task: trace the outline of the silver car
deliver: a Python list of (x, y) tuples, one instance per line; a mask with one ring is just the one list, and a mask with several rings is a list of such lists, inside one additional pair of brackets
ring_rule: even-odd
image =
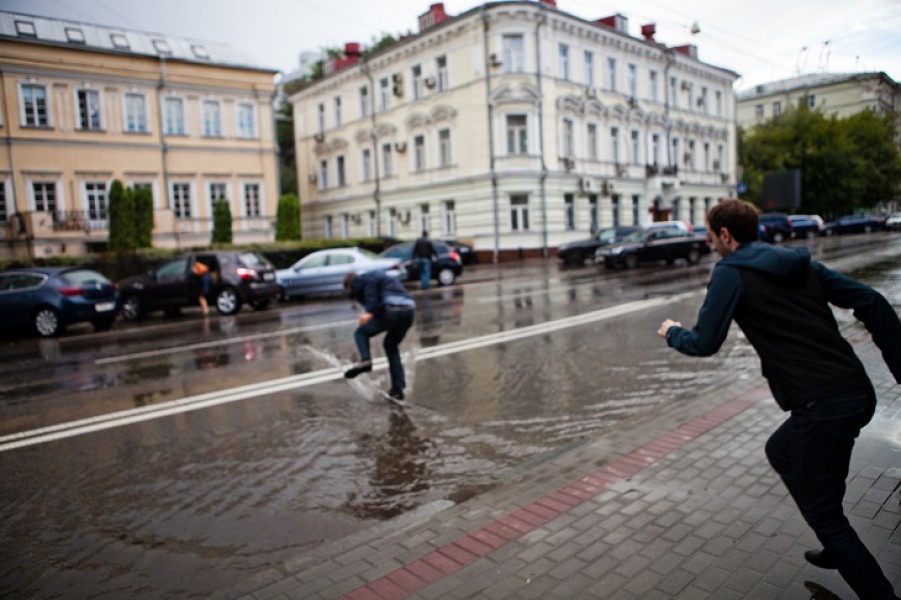
[(343, 291), (343, 278), (350, 271), (361, 273), (376, 270), (385, 271), (389, 276), (399, 277), (402, 281), (406, 279), (406, 271), (398, 259), (381, 258), (370, 250), (355, 248), (338, 248), (316, 251), (306, 256), (290, 267), (276, 271), (276, 278), (282, 299), (286, 300), (294, 297)]

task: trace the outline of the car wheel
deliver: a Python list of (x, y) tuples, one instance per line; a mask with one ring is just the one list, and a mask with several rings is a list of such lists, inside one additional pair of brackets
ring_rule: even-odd
[(112, 317), (100, 317), (93, 320), (91, 322), (96, 332), (97, 331), (104, 331), (109, 330), (112, 326), (114, 322), (114, 316)]
[(639, 262), (637, 254), (628, 254), (624, 259), (624, 264), (627, 269), (632, 269), (637, 268)]
[(574, 252), (567, 257), (566, 262), (570, 267), (579, 267), (584, 265), (584, 255), (580, 252)]
[(772, 235), (773, 243), (780, 243), (784, 241), (784, 235), (780, 232), (777, 232)]
[(869, 225), (866, 225), (864, 228), (864, 233), (870, 233), (873, 231), (873, 227)]
[(812, 230), (808, 230), (805, 235), (807, 239), (811, 239), (816, 237), (816, 232)]
[(216, 308), (219, 313), (225, 315), (230, 315), (234, 314), (239, 310), (241, 302), (237, 292), (234, 287), (224, 287), (216, 294)]
[(33, 318), (33, 323), (34, 329), (39, 336), (44, 337), (53, 337), (62, 334), (65, 328), (58, 312), (53, 307), (45, 306), (37, 309)]
[(437, 276), (437, 281), (440, 286), (447, 286), (452, 285), (455, 281), (456, 276), (453, 270), (447, 267), (444, 267), (439, 269)]
[(696, 265), (700, 260), (700, 250), (693, 248), (688, 252), (687, 260), (690, 265)]
[(177, 317), (181, 315), (181, 308), (176, 306), (174, 307), (168, 307), (164, 309), (165, 316), (170, 317)]
[(134, 321), (140, 319), (143, 314), (143, 309), (141, 301), (139, 297), (130, 294), (123, 299), (121, 307), (121, 313), (124, 320), (129, 321)]
[(266, 309), (270, 305), (270, 300), (266, 299), (267, 300), (259, 300), (251, 302), (251, 305), (254, 310), (260, 311)]

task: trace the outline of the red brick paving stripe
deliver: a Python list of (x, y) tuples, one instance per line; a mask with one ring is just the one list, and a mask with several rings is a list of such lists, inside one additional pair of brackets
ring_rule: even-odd
[(342, 600), (400, 600), (461, 569), (478, 558), (486, 555), (557, 517), (600, 493), (612, 485), (637, 473), (719, 425), (736, 416), (768, 395), (765, 389), (751, 391), (716, 408), (693, 420), (683, 423), (617, 460), (561, 488), (410, 563), (343, 596)]

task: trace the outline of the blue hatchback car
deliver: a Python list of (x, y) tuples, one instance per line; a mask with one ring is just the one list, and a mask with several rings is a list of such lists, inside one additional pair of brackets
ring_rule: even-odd
[(81, 267), (35, 267), (11, 270), (0, 273), (0, 328), (31, 328), (41, 337), (50, 337), (62, 334), (69, 323), (90, 322), (96, 330), (109, 329), (113, 324), (116, 314), (118, 296), (115, 284), (97, 271)]

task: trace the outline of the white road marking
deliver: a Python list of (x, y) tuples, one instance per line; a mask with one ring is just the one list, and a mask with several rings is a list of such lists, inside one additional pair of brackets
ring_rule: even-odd
[[(111, 413), (7, 435), (0, 436), (0, 452), (54, 441), (233, 402), (307, 387), (342, 378), (341, 368), (327, 368), (299, 375), (266, 381), (221, 391), (211, 392), (153, 405)], [(444, 344), (424, 349), (418, 352), (416, 360), (425, 360), (516, 340), (617, 317), (647, 309), (674, 303), (702, 293), (702, 290), (671, 296), (664, 296), (627, 303), (583, 314), (534, 325)], [(384, 369), (387, 364), (383, 357), (373, 362), (374, 370)]]

